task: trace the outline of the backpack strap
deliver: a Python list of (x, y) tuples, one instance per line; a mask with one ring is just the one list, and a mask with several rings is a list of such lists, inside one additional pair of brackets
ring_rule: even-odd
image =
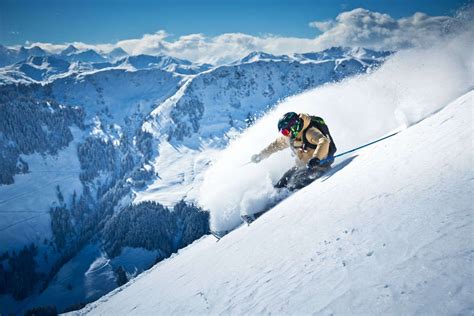
[(303, 144), (302, 149), (305, 150), (308, 148), (312, 149), (316, 149), (317, 147), (317, 145), (310, 142), (309, 141), (306, 136), (306, 133), (308, 129), (312, 127), (313, 126), (308, 126), (308, 128), (304, 131), (302, 139), (303, 140)]
[(307, 148), (316, 149), (318, 145), (310, 143), (306, 136), (306, 133), (309, 128), (313, 127), (317, 128), (320, 132), (330, 140), (330, 144), (328, 156), (333, 156), (337, 149), (331, 136), (328, 128), (326, 124), (322, 118), (317, 116), (310, 116), (311, 120), (310, 123), (304, 132), (302, 136), (303, 143), (303, 147), (304, 151)]

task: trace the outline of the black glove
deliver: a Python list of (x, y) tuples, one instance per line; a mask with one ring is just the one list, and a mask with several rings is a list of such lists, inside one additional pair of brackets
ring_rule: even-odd
[(312, 158), (308, 161), (307, 166), (308, 169), (312, 169), (316, 167), (316, 166), (320, 166), (320, 162), (321, 162), (319, 158), (314, 157)]

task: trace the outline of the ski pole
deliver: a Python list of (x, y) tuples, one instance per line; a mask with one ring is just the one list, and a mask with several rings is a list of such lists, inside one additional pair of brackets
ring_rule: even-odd
[(345, 155), (358, 150), (366, 147), (381, 141), (391, 137), (399, 133), (401, 131), (398, 131), (383, 137), (371, 142), (360, 146), (342, 153), (334, 156), (330, 158), (323, 159), (320, 163), (323, 164), (329, 161), (334, 159)]
[(248, 162), (243, 164), (238, 167), (243, 167), (247, 165), (252, 163), (252, 161), (250, 161)]

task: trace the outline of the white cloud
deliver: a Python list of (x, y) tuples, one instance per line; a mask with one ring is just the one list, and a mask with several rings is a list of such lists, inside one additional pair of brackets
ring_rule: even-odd
[(428, 43), (435, 42), (446, 33), (446, 29), (456, 18), (444, 16), (431, 17), (423, 13), (416, 13), (411, 16), (398, 19), (394, 19), (389, 15), (360, 8), (340, 13), (334, 20), (309, 22), (309, 26), (316, 28), (323, 33), (313, 38), (306, 38), (284, 37), (271, 35), (255, 36), (239, 33), (227, 33), (212, 37), (201, 34), (190, 34), (172, 40), (166, 31), (161, 30), (153, 34), (145, 34), (142, 38), (125, 40), (112, 44), (91, 45), (78, 42), (59, 45), (44, 43), (31, 43), (31, 46), (38, 45), (48, 50), (57, 52), (71, 44), (82, 49), (91, 48), (106, 52), (118, 47), (122, 48), (130, 54), (163, 54), (198, 62), (217, 64), (233, 61), (243, 57), (253, 51), (263, 51), (277, 55), (301, 52), (317, 51), (334, 46), (360, 46), (369, 48), (389, 50), (397, 50), (413, 46), (422, 46)]
[(120, 41), (114, 45), (117, 47), (121, 47), (130, 54), (134, 55), (141, 54), (151, 54), (156, 53), (162, 51), (166, 42), (168, 35), (165, 31), (161, 30), (154, 34), (146, 34), (140, 39), (133, 39)]
[(332, 22), (334, 21), (315, 21), (309, 23), (309, 26), (317, 29), (321, 31), (322, 32), (324, 32), (332, 28), (334, 23)]
[(454, 18), (445, 16), (432, 17), (420, 12), (416, 13), (412, 16), (399, 19), (394, 19), (390, 15), (359, 8), (339, 14), (335, 20), (320, 22), (316, 21), (310, 23), (310, 26), (317, 28), (324, 32), (316, 40), (320, 46), (362, 46), (370, 48), (379, 49), (397, 50), (409, 47), (418, 46), (423, 46), (437, 40), (444, 35), (447, 27), (453, 22)]

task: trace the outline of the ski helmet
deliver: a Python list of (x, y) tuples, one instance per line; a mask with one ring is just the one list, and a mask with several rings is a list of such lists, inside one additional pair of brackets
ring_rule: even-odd
[(296, 138), (296, 137), (303, 127), (303, 122), (302, 120), (297, 113), (293, 112), (288, 112), (282, 116), (278, 122), (278, 129), (284, 136), (288, 136), (292, 138)]

